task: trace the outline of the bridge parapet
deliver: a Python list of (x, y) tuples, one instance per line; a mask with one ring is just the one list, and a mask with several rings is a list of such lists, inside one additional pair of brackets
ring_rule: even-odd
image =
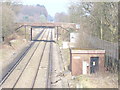
[(27, 26), (40, 27), (58, 27), (71, 28), (75, 28), (76, 26), (76, 24), (72, 23), (61, 23), (57, 22), (59, 23), (19, 23), (17, 24)]

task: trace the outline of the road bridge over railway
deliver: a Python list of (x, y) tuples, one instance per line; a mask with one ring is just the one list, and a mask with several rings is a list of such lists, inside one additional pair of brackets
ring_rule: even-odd
[(57, 23), (48, 22), (46, 23), (17, 23), (18, 25), (23, 26), (27, 26), (36, 27), (40, 27), (53, 28), (58, 27), (71, 28), (75, 28), (76, 26), (76, 24), (74, 23), (63, 23), (57, 22), (59, 23), (55, 22)]
[[(72, 23), (64, 23), (56, 22), (57, 23), (48, 22), (46, 23), (17, 23), (19, 26), (20, 27), (15, 30), (17, 30), (22, 27), (25, 27), (25, 33), (26, 31), (26, 27), (29, 27), (31, 31), (31, 41), (32, 39), (32, 34), (33, 28), (53, 28), (56, 29), (52, 32), (54, 32), (54, 37), (55, 35), (58, 41), (58, 36), (60, 32), (63, 32), (64, 34), (64, 31), (69, 31), (68, 28), (74, 28), (75, 29), (76, 28), (76, 24)], [(61, 28), (59, 32), (58, 29), (58, 28)], [(46, 30), (47, 29), (45, 29), (45, 30)]]

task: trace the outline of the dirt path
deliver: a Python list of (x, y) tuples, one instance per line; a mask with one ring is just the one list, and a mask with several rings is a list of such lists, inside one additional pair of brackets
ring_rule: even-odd
[(51, 83), (50, 87), (53, 88), (68, 88), (68, 85), (67, 80), (64, 76), (64, 68), (61, 58), (59, 51), (59, 49), (57, 48), (59, 48), (57, 44), (54, 43), (53, 46), (53, 54), (54, 52), (51, 65), (51, 74), (50, 72), (51, 76), (50, 74), (51, 82)]

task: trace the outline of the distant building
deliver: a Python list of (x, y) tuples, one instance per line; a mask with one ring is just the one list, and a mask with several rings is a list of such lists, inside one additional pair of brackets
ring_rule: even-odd
[(79, 33), (70, 33), (70, 45), (69, 43), (70, 48), (72, 48), (76, 47), (78, 39), (79, 39)]
[(80, 29), (80, 24), (76, 24), (76, 29)]
[(70, 33), (70, 42), (72, 43), (76, 43), (78, 38), (79, 38), (79, 33)]

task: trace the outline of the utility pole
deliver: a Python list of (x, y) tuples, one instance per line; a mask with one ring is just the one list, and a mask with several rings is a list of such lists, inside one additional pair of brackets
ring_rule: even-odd
[(103, 25), (102, 17), (101, 15), (101, 37), (100, 37), (102, 41), (103, 37), (103, 30), (102, 23)]
[(101, 21), (100, 32), (100, 39), (103, 40), (103, 15), (104, 17), (103, 12), (104, 12), (103, 9), (104, 5), (102, 3), (101, 5), (101, 9), (100, 7), (101, 14), (100, 12), (101, 18), (100, 23)]

